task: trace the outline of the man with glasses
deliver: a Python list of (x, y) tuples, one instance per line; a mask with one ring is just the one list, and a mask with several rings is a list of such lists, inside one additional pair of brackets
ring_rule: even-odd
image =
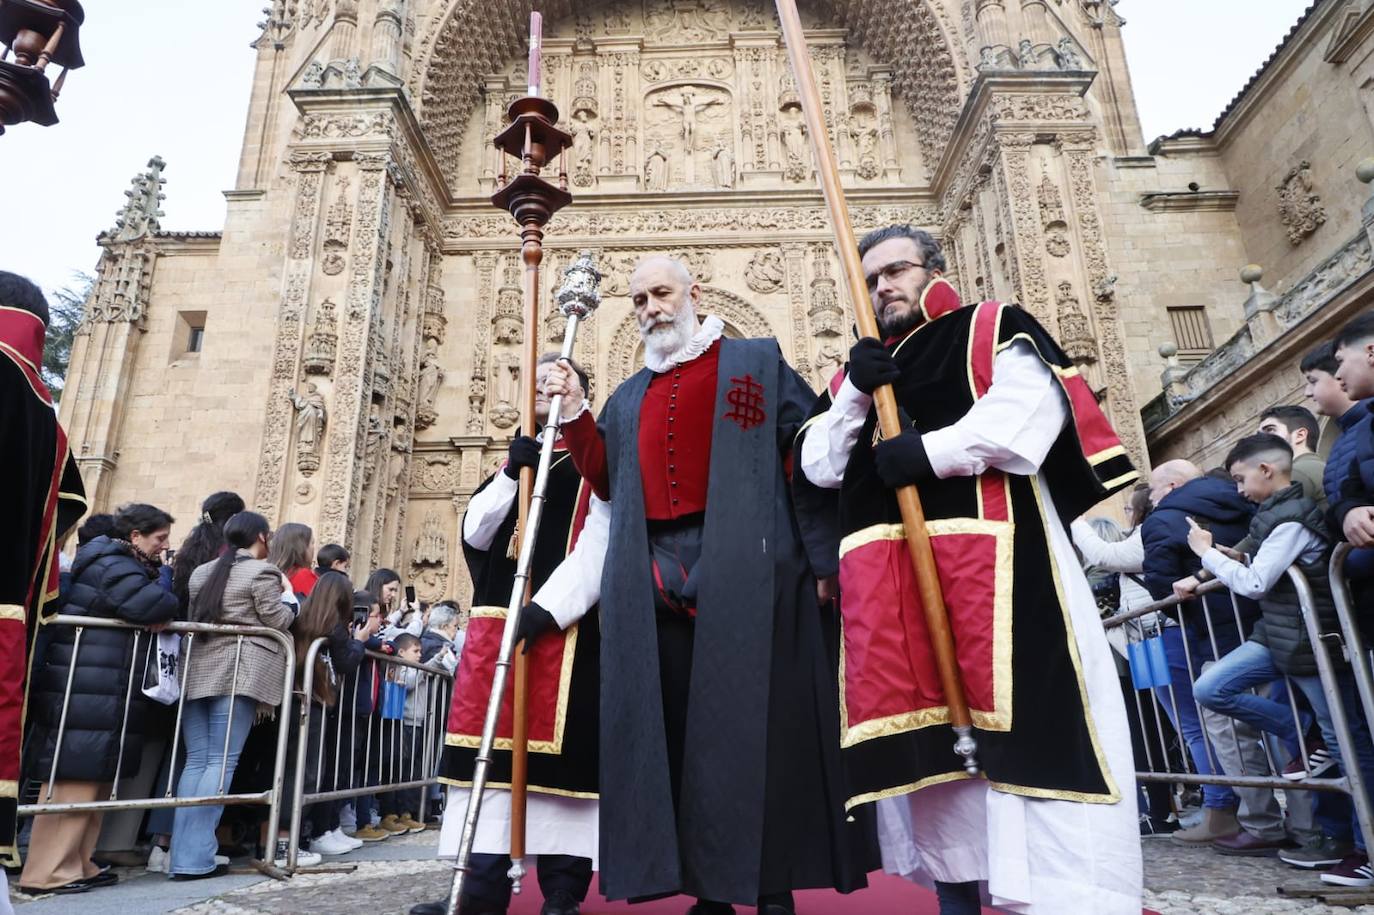
[[(846, 751), (847, 807), (877, 801), (885, 866), (914, 880), (935, 883), (944, 915), (976, 913), (985, 892), (992, 904), (1026, 912), (1090, 911), (1102, 915), (1137, 915), (1141, 906), (1141, 868), (1131, 744), (1115, 668), (1090, 590), (1063, 523), (1135, 480), (1137, 476), (1085, 380), (1049, 334), (1021, 308), (991, 301), (965, 307), (943, 275), (946, 260), (928, 233), (898, 224), (871, 233), (859, 244), (868, 288), (883, 339), (861, 339), (798, 437), (798, 490), (839, 490), (836, 535), (843, 628), (841, 650), (841, 742)], [(924, 506), (985, 778), (970, 778), (951, 749), (953, 739), (894, 489), (916, 485)], [(891, 384), (902, 412), (902, 434), (883, 441), (872, 405), (875, 388)]]

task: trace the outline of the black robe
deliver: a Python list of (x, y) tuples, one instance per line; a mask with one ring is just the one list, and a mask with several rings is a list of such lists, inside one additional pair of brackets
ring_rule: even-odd
[[(612, 509), (610, 540), (602, 581), (601, 800), (605, 828), (601, 833), (601, 888), (610, 900), (682, 893), (752, 906), (761, 894), (811, 887), (858, 888), (874, 862), (870, 819), (846, 820), (842, 805), (834, 643), (826, 634), (835, 624), (817, 608), (815, 581), (789, 495), (786, 464), (793, 438), (815, 398), (812, 392), (783, 359), (775, 340), (721, 340), (679, 805), (674, 809), (666, 744), (654, 594), (638, 452), (640, 405), (653, 374), (644, 369), (615, 390), (603, 413)], [(731, 379), (747, 376), (762, 384), (762, 422), (731, 422), (728, 416)]]
[(6, 547), (0, 551), (0, 863), (17, 864), (16, 814), (22, 720), (26, 685), (26, 645), (40, 621), (53, 613), (48, 604), (57, 597), (58, 543), (86, 511), (84, 488), (47, 389), (39, 374), (45, 330), (39, 318), (24, 310), (0, 305), (0, 473), (0, 514), (6, 526)]
[[(531, 729), (528, 760), (528, 788), (531, 792), (583, 798), (596, 798), (598, 777), (598, 615), (594, 608), (562, 633), (550, 633), (538, 641), (529, 657), (530, 673)], [(463, 541), (464, 553), (474, 585), (472, 613), (455, 684), (441, 767), (442, 782), (470, 788), (502, 628), (517, 565), (508, 550), (518, 519), (518, 504), (513, 503), (488, 549), (480, 550)], [(532, 559), (531, 580), (536, 591), (569, 552), (585, 518), (588, 489), (565, 451), (556, 450), (550, 471), (544, 509)], [(509, 789), (511, 760), (507, 712), (503, 717), (489, 772), (488, 786)], [(559, 708), (555, 711), (545, 702), (536, 709), (532, 704), (550, 695)], [(551, 714), (554, 726), (548, 733), (539, 733), (538, 721), (549, 722)], [(506, 705), (514, 685), (508, 679)], [(492, 484), (489, 477), (477, 491)]]

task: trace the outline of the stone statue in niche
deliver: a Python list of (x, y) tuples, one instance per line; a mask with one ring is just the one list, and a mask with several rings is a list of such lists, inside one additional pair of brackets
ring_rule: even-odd
[(580, 187), (590, 187), (594, 182), (594, 170), (593, 161), (597, 138), (597, 132), (594, 126), (594, 115), (582, 112), (573, 119), (570, 125), (570, 133), (573, 138), (574, 164), (572, 176), (573, 185)]
[(413, 550), (412, 563), (413, 567), (440, 567), (446, 564), (448, 556), (448, 540), (436, 509), (431, 508), (424, 519)]
[(364, 457), (364, 481), (365, 485), (371, 482), (375, 472), (377, 463), (377, 453), (381, 443), (386, 436), (386, 431), (382, 422), (379, 403), (374, 402), (369, 405), (369, 414), (367, 422)]
[(644, 182), (646, 191), (660, 192), (667, 190), (669, 164), (659, 142), (653, 141), (650, 147), (650, 151), (645, 163), (644, 172)]
[(807, 139), (804, 125), (799, 114), (795, 114), (784, 121), (782, 129), (782, 143), (785, 155), (784, 176), (786, 180), (797, 182), (804, 181), (808, 173), (808, 158)]
[(849, 127), (850, 136), (854, 146), (857, 166), (856, 173), (865, 180), (870, 180), (878, 176), (880, 171), (878, 148), (879, 140), (879, 131), (875, 120), (872, 116), (856, 115), (851, 121)]
[(663, 107), (677, 114), (681, 120), (681, 136), (688, 151), (693, 150), (695, 146), (697, 116), (711, 108), (725, 103), (724, 98), (708, 96), (697, 102), (697, 92), (685, 87), (676, 98), (666, 97), (656, 97), (652, 104), (657, 107)]
[(717, 138), (712, 157), (712, 162), (715, 185), (721, 188), (734, 188), (736, 178), (734, 153), (732, 147), (731, 139), (728, 135)]
[(745, 271), (745, 277), (748, 287), (755, 292), (767, 294), (777, 291), (783, 284), (785, 277), (785, 269), (781, 256), (774, 250), (762, 250), (755, 253)]
[(417, 428), (426, 428), (434, 423), (437, 418), (435, 403), (439, 389), (445, 376), (438, 357), (436, 340), (430, 338), (425, 341), (425, 351), (419, 368), (417, 387), (417, 403), (415, 423)]
[(309, 383), (303, 395), (294, 390), (287, 394), (296, 412), (297, 450), (297, 467), (306, 477), (319, 469), (324, 434), (327, 418), (325, 400), (315, 383)]
[(656, 39), (671, 37), (692, 41), (698, 41), (726, 37), (730, 27), (730, 9), (720, 0), (653, 0), (646, 7), (646, 30)]
[(843, 364), (846, 356), (839, 348), (834, 339), (825, 339), (816, 353), (815, 363), (819, 384), (826, 385)]
[(520, 415), (519, 404), (520, 358), (513, 353), (503, 353), (493, 357), (493, 402), (491, 410), (491, 420), (498, 428), (509, 428), (517, 422)]

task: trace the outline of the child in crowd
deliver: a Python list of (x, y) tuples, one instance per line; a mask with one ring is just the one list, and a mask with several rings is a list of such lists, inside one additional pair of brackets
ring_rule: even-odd
[[(387, 676), (392, 687), (402, 698), (400, 710), (388, 710), (397, 717), (385, 721), (383, 752), (386, 762), (383, 768), (385, 781), (393, 784), (416, 780), (424, 776), (419, 770), (422, 754), (419, 741), (427, 708), (426, 692), (429, 688), (430, 677), (417, 668), (404, 665), (391, 665)], [(382, 799), (384, 812), (381, 828), (392, 832), (424, 830), (423, 823), (413, 816), (420, 808), (421, 788), (414, 791), (393, 791)], [(393, 642), (396, 658), (419, 665), (421, 656), (421, 639), (409, 633), (402, 633)]]
[[(1194, 696), (1201, 705), (1292, 742), (1298, 738), (1289, 706), (1249, 691), (1286, 675), (1308, 700), (1327, 748), (1339, 747), (1296, 588), (1286, 573), (1294, 564), (1308, 578), (1319, 624), (1326, 632), (1337, 627), (1326, 571), (1331, 549), (1322, 513), (1292, 477), (1293, 448), (1283, 439), (1267, 432), (1244, 437), (1226, 457), (1225, 465), (1244, 498), (1258, 505), (1247, 537), (1235, 551), (1254, 554), (1249, 567), (1214, 548), (1211, 534), (1189, 517), (1188, 545), (1201, 560), (1205, 572), (1221, 580), (1234, 594), (1258, 600), (1262, 616), (1247, 641), (1207, 669), (1194, 684)], [(1321, 876), (1324, 883), (1356, 887), (1374, 886), (1374, 879), (1357, 822), (1352, 824), (1356, 850)], [(1349, 724), (1357, 764), (1365, 778), (1374, 778), (1374, 742), (1362, 715), (1350, 715)], [(1343, 708), (1360, 709), (1353, 678), (1343, 671), (1337, 676)], [(1175, 583), (1176, 594), (1185, 599), (1193, 595), (1199, 577), (1190, 577)], [(1338, 759), (1325, 758), (1324, 769), (1340, 765)], [(1325, 774), (1314, 770), (1307, 777)], [(1299, 769), (1293, 777), (1305, 777)]]
[[(341, 737), (342, 746), (352, 746), (351, 766), (341, 759), (339, 781), (341, 787), (359, 788), (378, 784), (380, 772), (378, 723), (371, 720), (379, 699), (378, 662), (374, 659), (365, 657), (355, 672), (343, 681), (339, 702), (340, 727), (348, 732)], [(383, 642), (379, 635), (384, 619), (380, 604), (371, 592), (365, 590), (354, 593), (354, 635), (362, 634), (365, 650), (382, 651)], [(363, 795), (353, 799), (355, 829), (354, 837), (365, 842), (380, 841), (391, 834), (372, 825), (372, 812), (375, 800), (374, 795)]]

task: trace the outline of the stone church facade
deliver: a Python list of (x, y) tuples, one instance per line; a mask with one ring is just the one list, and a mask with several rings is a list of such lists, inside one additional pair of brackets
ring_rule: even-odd
[[(102, 235), (98, 280), (75, 346), (61, 414), (97, 508), (148, 499), (171, 510), (186, 531), (208, 492), (232, 488), (276, 522), (299, 521), (353, 550), (355, 571), (392, 565), (428, 599), (468, 595), (458, 527), (469, 494), (500, 461), (518, 424), (520, 342), (533, 333), (556, 349), (564, 331), (556, 316), (524, 327), (514, 220), (489, 204), (504, 167), (490, 140), (504, 127), (507, 103), (524, 92), (527, 1), (507, 0), (275, 0), (261, 38), (238, 176), (221, 232), (168, 233), (157, 226), (165, 163), (155, 158), (134, 181), (116, 226)], [(1158, 394), (1170, 324), (1225, 339), (1245, 326), (1233, 268), (1244, 261), (1234, 194), (1182, 195), (1196, 162), (1143, 144), (1114, 4), (1100, 0), (820, 0), (801, 3), (815, 69), (858, 231), (908, 221), (943, 239), (952, 283), (967, 297), (1018, 301), (1055, 333), (1099, 394), (1134, 458), (1147, 460), (1140, 408)], [(730, 334), (775, 336), (794, 363), (818, 388), (844, 359), (851, 337), (846, 293), (772, 5), (758, 0), (548, 1), (544, 11), (543, 85), (576, 141), (564, 160), (575, 202), (552, 219), (546, 240), (545, 303), (570, 259), (590, 248), (605, 275), (603, 306), (578, 334), (577, 353), (601, 399), (642, 360), (626, 286), (635, 260), (654, 251), (682, 256), (704, 287), (705, 310), (722, 316)]]

